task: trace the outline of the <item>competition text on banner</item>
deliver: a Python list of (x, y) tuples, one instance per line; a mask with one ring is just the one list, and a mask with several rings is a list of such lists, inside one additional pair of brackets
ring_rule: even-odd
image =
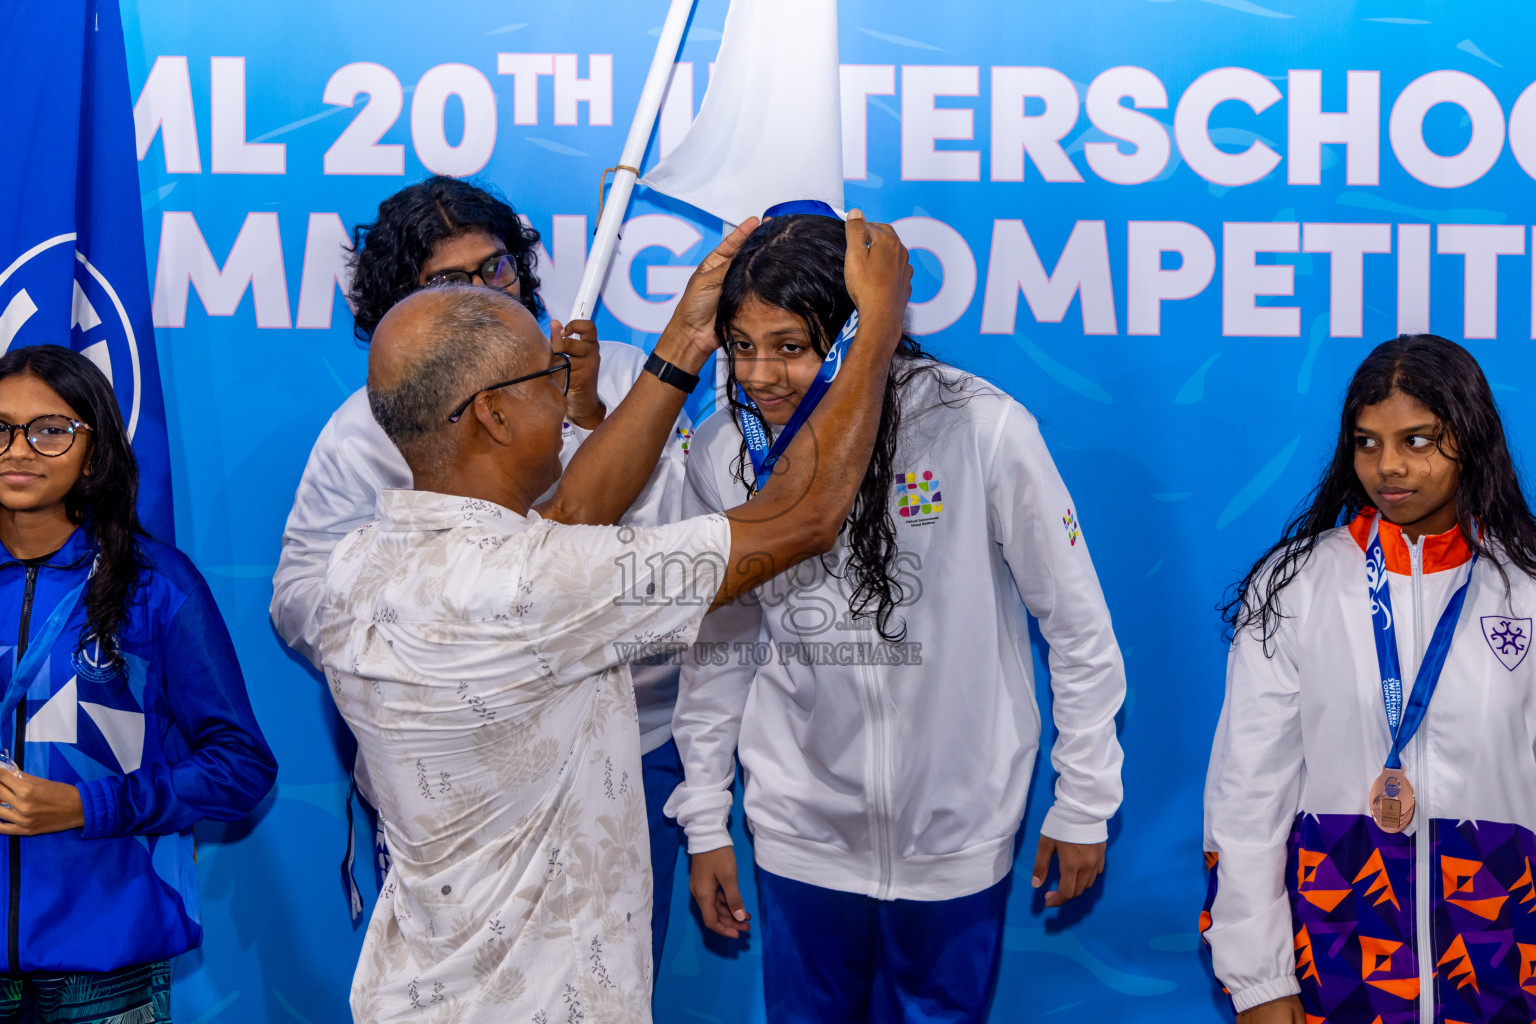
[[(1230, 66), (1201, 73), (1175, 100), (1147, 68), (1117, 67), (1100, 72), (1082, 93), (1065, 74), (1050, 67), (891, 64), (842, 66), (843, 160), (847, 180), (864, 180), (869, 163), (868, 103), (900, 92), (900, 164), (902, 181), (1078, 183), (1085, 180), (1069, 149), (1103, 182), (1135, 186), (1185, 172), (1225, 191), (1283, 173), (1288, 186), (1319, 185), (1339, 146), (1349, 188), (1379, 187), (1386, 163), (1425, 185), (1451, 190), (1479, 182), (1507, 152), (1529, 176), (1536, 177), (1536, 85), (1525, 88), (1507, 109), (1486, 83), (1459, 70), (1425, 72), (1392, 96), (1382, 94), (1380, 71), (1355, 69), (1340, 76), (1348, 101), (1338, 109), (1323, 110), (1324, 72), (1293, 68), (1280, 83), (1251, 69)], [(912, 216), (894, 222), (909, 247), (930, 251), (945, 269), (938, 293), (914, 306), (914, 331), (928, 334), (950, 326), (981, 297), (981, 333), (1013, 334), (1021, 295), (1037, 323), (1060, 323), (1079, 297), (1084, 335), (1160, 336), (1163, 304), (1200, 297), (1219, 276), (1223, 336), (1301, 337), (1303, 308), (1274, 302), (1295, 293), (1291, 253), (1329, 255), (1328, 336), (1361, 337), (1366, 276), (1396, 281), (1398, 331), (1427, 329), (1433, 255), (1460, 257), (1466, 339), (1496, 336), (1499, 260), (1531, 259), (1527, 225), (1499, 223), (1223, 222), (1218, 234), (1181, 220), (1078, 220), (1058, 253), (1040, 253), (1023, 218), (995, 218), (984, 274), (963, 235), (937, 218)], [(350, 242), (338, 213), (251, 211), (222, 261), (211, 252), (193, 211), (165, 210), (162, 219), (153, 303), (155, 326), (181, 327), (193, 288), (210, 316), (233, 316), (249, 289), (259, 328), (329, 328)], [(441, 64), (426, 71), (411, 90), (410, 137), (415, 155), (429, 171), (470, 176), (490, 162), (509, 98), (514, 126), (576, 127), (613, 125), (613, 56), (588, 54), (583, 78), (574, 54), (497, 53), (494, 77), (469, 64)], [(208, 98), (194, 97), (186, 56), (158, 56), (134, 106), (139, 159), (144, 160), (158, 138), (166, 173), (287, 174), (285, 143), (247, 141), (245, 58), (211, 57)], [(381, 64), (352, 63), (330, 76), (321, 103), (357, 111), (313, 171), (329, 175), (404, 175), (404, 144), (378, 142), (405, 113), (405, 86)], [(679, 286), (689, 268), (648, 268), (648, 299), (632, 283), (630, 270), (640, 252), (658, 246), (681, 256), (703, 239), (696, 227), (674, 214), (645, 214), (628, 221), (602, 296), (611, 314), (636, 331), (660, 331)], [(543, 292), (558, 306), (573, 296), (585, 265), (588, 217), (556, 213), (540, 228)], [(1442, 103), (1458, 109), (1470, 133), (1461, 151), (1442, 155), (1426, 141), (1425, 118)], [(1284, 142), (1211, 122), (1216, 108), (1284, 113)], [(660, 152), (680, 140), (692, 115), (690, 97), (669, 95), (660, 117)], [(297, 310), (290, 305), (282, 222), (305, 237)], [(463, 134), (450, 145), (445, 124), (451, 98), (462, 110)], [(974, 97), (990, 107), (985, 121), (970, 107), (937, 104)], [(205, 164), (199, 141), (199, 110), (207, 119), (211, 153)]]

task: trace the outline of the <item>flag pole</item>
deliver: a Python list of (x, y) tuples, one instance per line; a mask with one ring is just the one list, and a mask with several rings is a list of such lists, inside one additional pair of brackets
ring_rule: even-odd
[(670, 5), (608, 196), (602, 207), (592, 245), (569, 319), (590, 319), (595, 309), (602, 283), (606, 275), (628, 204), (673, 68), (688, 18), (694, 6), (694, 0), (671, 0)]

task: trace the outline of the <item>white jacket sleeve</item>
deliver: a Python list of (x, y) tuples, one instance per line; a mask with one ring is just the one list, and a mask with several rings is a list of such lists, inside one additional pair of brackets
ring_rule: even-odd
[(1205, 937), (1211, 948), (1214, 972), (1228, 990), (1238, 1012), (1301, 991), (1296, 976), (1291, 912), (1284, 879), (1288, 839), (1299, 807), (1304, 776), (1297, 668), (1285, 642), (1285, 622), (1266, 655), (1263, 643), (1248, 631), (1238, 635), (1229, 654), (1225, 700), (1217, 728), (1205, 788), (1205, 850), (1215, 857), (1216, 884)]
[(377, 497), (382, 489), (412, 486), (411, 474), (403, 458), (371, 416), (365, 390), (359, 389), (338, 409), (317, 438), (295, 494), (293, 507), (285, 527), (270, 608), (272, 623), (285, 643), (316, 667), (320, 667), (318, 610), (323, 596), (326, 567), (332, 550), (350, 531), (376, 518)]
[(989, 521), (1025, 606), (1036, 619), (1047, 643), (1057, 738), (1050, 757), (1057, 774), (1054, 802), (1043, 822), (1041, 833), (1059, 841), (1082, 844), (1104, 842), (1107, 837), (1107, 821), (1118, 809), (1122, 796), (1121, 767), (1123, 756), (1116, 734), (1115, 717), (1124, 700), (1126, 686), (1124, 668), (1106, 604), (1076, 518), (1075, 507), (1031, 414), (1011, 400), (999, 428), (988, 479)]
[[(671, 730), (684, 768), (684, 778), (663, 809), (685, 829), (690, 855), (732, 845), (728, 824), (735, 773), (735, 756), (742, 715), (757, 669), (737, 645), (761, 640), (762, 612), (756, 593), (749, 593), (705, 616), (695, 647), (684, 656)], [(721, 511), (723, 505), (706, 452), (697, 446), (689, 456), (683, 506), (685, 517)]]

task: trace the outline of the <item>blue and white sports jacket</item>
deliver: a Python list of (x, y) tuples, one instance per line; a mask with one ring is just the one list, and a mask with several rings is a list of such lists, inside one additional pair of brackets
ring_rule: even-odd
[[(168, 545), (145, 539), (140, 546), (147, 569), (134, 593), (119, 641), (124, 667), (104, 669), (94, 647), (76, 653), (87, 610), (81, 601), (15, 711), (0, 723), (0, 741), (25, 773), (78, 786), (84, 813), (84, 828), (31, 837), (0, 837), (0, 975), (34, 971), (97, 972), (166, 959), (198, 946), (202, 933), (191, 827), (202, 819), (231, 820), (245, 816), (269, 791), (276, 776), (276, 762), (256, 723), (228, 632), (205, 581), (185, 555)], [(25, 565), (0, 547), (0, 658), (10, 663), (13, 645), (38, 637), (51, 612), (90, 572), (92, 545), (84, 529), (76, 531), (60, 551), (40, 565)]]

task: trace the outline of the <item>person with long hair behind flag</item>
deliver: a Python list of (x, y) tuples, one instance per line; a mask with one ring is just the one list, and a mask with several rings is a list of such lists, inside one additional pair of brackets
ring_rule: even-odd
[(1205, 846), (1211, 881), (1202, 926), (1215, 969), (1243, 1024), (1499, 1021), (1536, 1018), (1536, 994), (1529, 989), (1536, 923), (1531, 911), (1536, 834), (1536, 662), (1527, 657), (1536, 607), (1536, 530), (1488, 383), (1474, 358), (1461, 346), (1438, 336), (1416, 334), (1382, 343), (1358, 366), (1345, 396), (1331, 462), (1305, 505), (1239, 584), (1224, 614), (1232, 632), (1225, 700), (1211, 755), (1205, 794)]
[[(686, 775), (667, 807), (687, 830), (693, 892), (706, 928), (732, 938), (749, 928), (727, 821), (738, 754), (746, 776), (745, 813), (755, 838), (768, 1021), (864, 1022), (879, 1005), (891, 1021), (981, 1022), (999, 971), (1005, 903), (1040, 733), (1029, 638), (1031, 613), (1048, 643), (1058, 740), (1051, 758), (1061, 776), (1035, 852), (1031, 883), (1041, 887), (1055, 857), (1061, 878), (1044, 902), (1055, 907), (1087, 890), (1103, 868), (1107, 826), (1122, 797), (1115, 717), (1126, 691), (1122, 661), (1074, 506), (1029, 412), (997, 388), (932, 359), (904, 335), (889, 377), (873, 454), (835, 548), (706, 619), (695, 651), (685, 662), (673, 727)], [(690, 455), (688, 500), (694, 512), (726, 507), (777, 475), (775, 460), (838, 365), (865, 340), (844, 328), (855, 311), (842, 275), (845, 229), (833, 216), (777, 209), (738, 251), (724, 280), (715, 328), (729, 357), (728, 408), (702, 424)], [(821, 205), (798, 202), (781, 209), (808, 212)]]

